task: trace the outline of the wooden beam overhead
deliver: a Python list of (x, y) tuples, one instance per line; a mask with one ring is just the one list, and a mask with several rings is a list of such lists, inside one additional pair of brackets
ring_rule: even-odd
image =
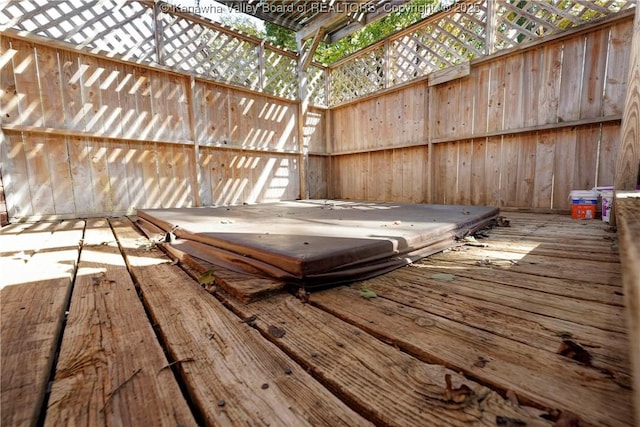
[(326, 11), (322, 8), (320, 8), (316, 17), (306, 22), (303, 27), (296, 34), (296, 38), (299, 42), (301, 44), (315, 34), (319, 28), (331, 29), (333, 27), (341, 21), (348, 20), (355, 20), (355, 18), (351, 18), (350, 14), (354, 12), (360, 6), (364, 3), (366, 3), (366, 0), (355, 0), (350, 2), (338, 1), (334, 2), (326, 6)]
[(321, 26), (316, 32), (313, 39), (311, 44), (308, 50), (304, 51), (304, 46), (302, 45), (299, 46), (300, 54), (301, 55), (300, 68), (303, 73), (307, 69), (313, 60), (314, 55), (317, 48), (320, 42), (323, 38), (325, 33), (325, 29)]

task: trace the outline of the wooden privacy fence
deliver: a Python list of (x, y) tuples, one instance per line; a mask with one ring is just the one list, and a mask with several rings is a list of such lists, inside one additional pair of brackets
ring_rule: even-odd
[(570, 206), (569, 193), (575, 189), (588, 189), (600, 185), (613, 185), (616, 161), (620, 142), (620, 123), (623, 114), (634, 16), (630, 10), (598, 24), (572, 31), (546, 42), (508, 51), (472, 61), (466, 76), (444, 82), (422, 79), (335, 106), (330, 109), (331, 130), (329, 167), (333, 178), (329, 188), (330, 197), (358, 199), (484, 205), (514, 208), (567, 210)]
[[(441, 7), (441, 11), (418, 23), (331, 65), (329, 81), (330, 86), (329, 103), (335, 105), (413, 80), (430, 75), (432, 80), (437, 80), (454, 78), (469, 73), (449, 70), (453, 67), (508, 49), (528, 44), (634, 7), (636, 2), (632, 0), (600, 0), (596, 1), (578, 0), (468, 0)], [(427, 11), (431, 6), (423, 6)]]
[(521, 208), (566, 209), (568, 190), (610, 183), (619, 139), (619, 126), (625, 90), (633, 2), (620, 0), (460, 2), (430, 18), (326, 68), (314, 63), (305, 73), (307, 100), (298, 100), (297, 56), (160, 2), (106, 0), (87, 2), (26, 0), (6, 3), (0, 10), (1, 159), (3, 181), (9, 215), (13, 219), (36, 216), (77, 216), (125, 212), (140, 208), (264, 202), (310, 196), (395, 201), (488, 204)]

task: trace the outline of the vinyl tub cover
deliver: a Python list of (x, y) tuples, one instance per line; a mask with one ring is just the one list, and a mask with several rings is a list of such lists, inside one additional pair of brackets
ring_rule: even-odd
[(175, 249), (225, 268), (262, 277), (277, 279), (307, 287), (328, 285), (366, 279), (389, 271), (454, 245), (456, 239), (488, 224), (499, 212), (498, 208), (473, 206), (360, 202), (333, 200), (303, 200), (251, 205), (139, 210), (137, 214), (142, 227), (148, 235), (172, 232), (176, 237), (169, 242)]

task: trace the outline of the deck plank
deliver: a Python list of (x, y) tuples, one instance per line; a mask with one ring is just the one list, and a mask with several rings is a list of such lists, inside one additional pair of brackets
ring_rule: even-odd
[(427, 258), (419, 263), (420, 267), (430, 270), (432, 274), (439, 273), (452, 274), (470, 279), (543, 292), (547, 294), (571, 298), (577, 300), (591, 301), (616, 306), (624, 306), (624, 300), (620, 285), (589, 283), (576, 279), (563, 279), (547, 277), (505, 269), (495, 269), (490, 266), (476, 266), (462, 265), (454, 260)]
[(160, 345), (148, 320), (107, 220), (88, 220), (70, 307), (46, 414), (45, 425), (122, 425), (187, 426), (196, 424)]
[(579, 276), (582, 281), (589, 283), (617, 285), (622, 282), (619, 263), (612, 263), (577, 260), (558, 259), (529, 254), (520, 254), (483, 249), (470, 252), (453, 252), (435, 255), (430, 259), (439, 260), (452, 260), (463, 265), (476, 265), (481, 262), (496, 269), (505, 269), (547, 277), (572, 280)]
[(145, 240), (129, 220), (112, 220), (112, 224), (126, 255), (128, 264), (139, 285), (143, 298), (167, 345), (168, 351), (176, 364), (192, 400), (201, 413), (204, 423), (219, 425), (252, 425), (256, 424), (302, 426), (320, 425), (345, 426), (371, 425), (368, 421), (349, 408), (307, 373), (284, 353), (212, 297), (185, 273), (171, 264), (169, 259), (157, 248), (145, 244)]
[(4, 252), (0, 258), (0, 301), (0, 339), (1, 345), (0, 368), (1, 412), (0, 425), (23, 426), (36, 425), (40, 415), (68, 302), (79, 250), (78, 243), (82, 237), (84, 221), (66, 221), (61, 223), (42, 223), (25, 226), (11, 226), (0, 233), (0, 247)]
[(635, 391), (634, 399), (636, 422), (640, 424), (640, 262), (640, 193), (626, 193), (618, 192), (616, 196), (615, 204), (616, 214), (616, 220), (619, 228), (621, 256), (621, 261), (623, 268), (623, 282), (625, 297), (625, 302), (627, 306), (627, 323), (629, 328), (630, 344), (630, 354), (634, 375), (633, 387)]
[[(284, 294), (247, 305), (230, 300), (226, 301), (242, 316), (249, 319), (262, 332), (328, 387), (350, 402), (377, 425), (396, 426), (424, 425), (427, 419), (430, 426), (452, 426), (475, 425), (496, 426), (496, 417), (506, 417), (523, 422), (531, 426), (549, 424), (545, 420), (531, 416), (521, 409), (515, 407), (497, 393), (462, 376), (458, 373), (439, 365), (425, 363), (382, 342), (358, 328), (343, 321), (309, 304), (304, 304), (292, 295)], [(445, 375), (451, 375), (454, 389), (464, 384), (473, 390), (473, 395), (458, 403), (445, 399)], [(271, 335), (275, 326), (285, 334), (281, 337)]]
[(384, 298), (364, 299), (359, 290), (352, 286), (334, 289), (312, 294), (311, 303), (336, 316), (378, 337), (427, 362), (436, 363), (464, 372), (466, 376), (498, 390), (513, 390), (521, 400), (546, 407), (567, 410), (580, 415), (585, 421), (600, 425), (616, 426), (632, 424), (631, 413), (630, 390), (618, 384), (606, 374), (558, 355), (496, 335), (478, 328), (472, 327)]
[[(592, 365), (599, 369), (607, 369), (621, 384), (630, 385), (630, 371), (627, 353), (628, 342), (626, 334), (604, 330), (592, 325), (582, 325), (583, 316), (566, 316), (562, 318), (541, 314), (541, 310), (537, 310), (535, 305), (529, 304), (526, 296), (522, 295), (520, 307), (514, 308), (497, 299), (488, 298), (480, 299), (467, 295), (460, 288), (460, 278), (456, 277), (452, 282), (445, 282), (432, 278), (421, 269), (421, 263), (415, 268), (406, 268), (387, 275), (368, 280), (365, 286), (380, 296), (417, 309), (492, 333), (496, 335), (554, 353), (560, 348), (564, 337), (569, 338), (586, 348), (593, 357)], [(493, 284), (475, 279), (472, 283), (479, 288), (490, 287)], [(623, 308), (618, 306), (618, 312), (622, 314)], [(451, 274), (445, 270), (442, 274)]]
[[(431, 280), (432, 287), (441, 292), (454, 292), (481, 300), (503, 304), (516, 309), (535, 312), (557, 319), (572, 321), (579, 319), (581, 324), (595, 327), (612, 332), (626, 333), (626, 327), (624, 323), (624, 315), (622, 307), (605, 304), (594, 301), (579, 300), (557, 296), (534, 290), (487, 281), (481, 281), (474, 277), (468, 278), (461, 275), (455, 277), (455, 282), (452, 286), (446, 281)], [(407, 276), (412, 280), (428, 280), (429, 276), (415, 272), (405, 270), (401, 274), (403, 278)], [(503, 271), (499, 269), (493, 269), (495, 276), (499, 277)], [(435, 260), (428, 260), (430, 264)], [(476, 270), (482, 268), (477, 265)]]
[[(626, 350), (628, 346), (623, 316), (620, 270), (611, 235), (600, 221), (576, 221), (567, 216), (507, 213), (512, 227), (492, 229), (483, 243), (489, 243), (489, 248), (474, 247), (434, 255), (416, 264), (352, 286), (324, 291), (310, 296), (312, 304), (397, 346), (423, 360), (443, 364), (496, 389), (514, 391), (520, 399), (542, 406), (572, 411), (587, 421), (599, 425), (628, 425), (632, 423), (629, 363)], [(535, 252), (538, 242), (553, 244), (554, 239), (590, 251), (586, 243), (595, 243), (609, 258), (605, 261), (566, 258), (552, 252)], [(591, 367), (556, 354), (565, 334), (586, 347), (593, 356)], [(498, 240), (507, 238), (533, 250), (514, 251), (491, 245), (494, 237)], [(376, 293), (379, 297), (367, 300), (361, 297), (362, 286)], [(442, 280), (436, 273), (456, 275), (453, 281)]]

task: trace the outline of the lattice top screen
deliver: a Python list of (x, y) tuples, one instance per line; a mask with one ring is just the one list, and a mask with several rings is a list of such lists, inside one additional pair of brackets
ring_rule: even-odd
[(262, 44), (260, 40), (245, 36), (213, 23), (182, 13), (170, 4), (130, 0), (109, 0), (89, 1), (67, 0), (13, 0), (0, 5), (0, 31), (9, 28), (73, 44), (96, 53), (119, 56), (123, 59), (141, 63), (155, 63), (215, 80), (237, 85), (291, 99), (297, 98), (297, 56)]

